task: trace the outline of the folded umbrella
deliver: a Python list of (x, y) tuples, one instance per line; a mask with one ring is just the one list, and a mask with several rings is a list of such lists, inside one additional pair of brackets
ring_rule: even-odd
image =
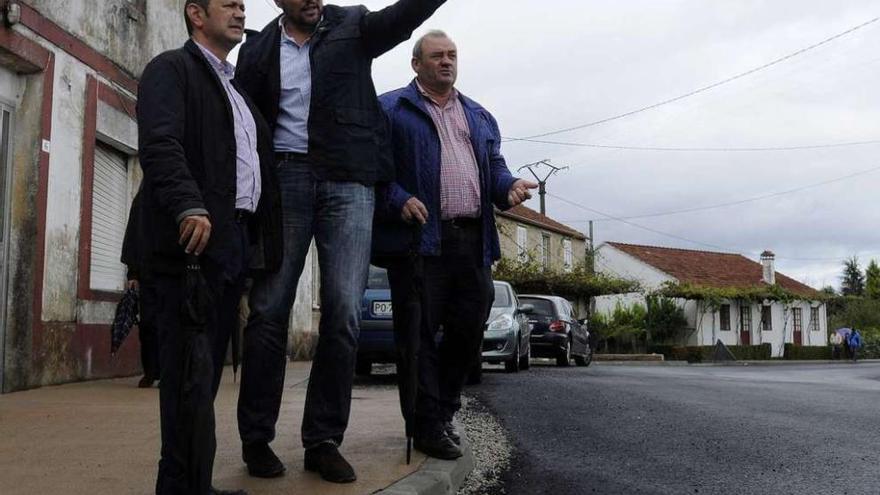
[(111, 326), (111, 354), (115, 355), (131, 331), (132, 327), (139, 323), (138, 316), (139, 315), (138, 302), (139, 297), (138, 290), (134, 288), (129, 288), (124, 293), (121, 300), (117, 303), (113, 322)]
[(402, 318), (395, 318), (394, 333), (397, 357), (397, 374), (401, 411), (405, 421), (405, 433), (407, 438), (406, 455), (407, 465), (411, 460), (412, 443), (414, 432), (415, 414), (418, 385), (418, 356), (423, 314), (422, 310), (424, 287), (423, 259), (419, 252), (421, 237), (421, 227), (415, 227), (409, 254), (406, 259), (408, 274), (410, 278), (410, 286), (401, 312)]
[(183, 340), (183, 349), (182, 370), (179, 393), (178, 429), (179, 437), (187, 440), (184, 445), (183, 463), (193, 484), (191, 488), (200, 487), (198, 493), (206, 493), (210, 486), (210, 473), (205, 474), (201, 468), (213, 458), (216, 447), (212, 384), (213, 368), (211, 347), (207, 331), (208, 313), (213, 304), (211, 289), (204, 278), (198, 258), (189, 254), (184, 275), (184, 297), (180, 308), (181, 328)]

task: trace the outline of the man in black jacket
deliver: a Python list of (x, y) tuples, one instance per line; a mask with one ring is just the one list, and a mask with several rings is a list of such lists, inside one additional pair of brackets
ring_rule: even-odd
[(243, 445), (243, 458), (251, 475), (261, 477), (280, 476), (286, 469), (268, 445), (274, 438), (281, 399), (286, 360), (288, 319), (311, 240), (316, 240), (321, 276), (321, 317), (318, 341), (307, 392), (302, 428), (306, 470), (317, 471), (326, 481), (351, 482), (357, 478), (352, 468), (338, 451), (348, 424), (362, 296), (367, 276), (374, 204), (373, 183), (390, 180), (394, 174), (387, 148), (388, 132), (371, 77), (372, 60), (405, 40), (446, 0), (401, 0), (377, 13), (362, 7), (324, 6), (322, 0), (275, 0), (284, 13), (246, 41), (241, 50), (236, 78), (259, 106), (272, 128), (284, 214), (284, 258), (280, 272), (256, 279), (250, 300), (251, 313), (244, 337), (242, 384), (239, 402), (239, 427)]
[[(140, 161), (144, 174), (141, 208), (145, 243), (144, 268), (149, 272), (158, 294), (157, 321), (160, 345), (160, 403), (162, 443), (156, 494), (204, 495), (220, 492), (210, 487), (216, 443), (213, 425), (213, 399), (218, 387), (230, 334), (235, 330), (244, 277), (249, 268), (276, 269), (280, 263), (280, 197), (272, 170), (271, 134), (259, 112), (232, 80), (233, 68), (224, 58), (242, 38), (244, 29), (244, 5), (242, 0), (185, 0), (185, 19), (192, 38), (181, 48), (158, 55), (144, 70), (139, 88), (138, 112)], [(185, 294), (183, 273), (188, 255), (196, 255), (213, 302), (207, 310), (205, 330), (210, 346), (210, 362), (188, 363), (181, 310)], [(200, 422), (200, 436), (187, 429), (183, 411), (206, 411), (209, 421)]]

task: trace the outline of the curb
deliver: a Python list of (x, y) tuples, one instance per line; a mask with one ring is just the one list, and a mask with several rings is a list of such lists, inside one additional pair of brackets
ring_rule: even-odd
[(440, 460), (428, 457), (416, 471), (386, 488), (375, 492), (374, 495), (454, 495), (462, 485), (465, 479), (475, 467), (475, 461), (469, 442), (464, 433), (464, 428), (459, 424), (455, 425), (461, 434), (463, 456), (453, 461)]

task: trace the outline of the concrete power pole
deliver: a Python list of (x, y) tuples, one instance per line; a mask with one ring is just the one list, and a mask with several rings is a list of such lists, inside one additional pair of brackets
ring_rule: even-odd
[[(519, 168), (518, 171), (519, 172), (526, 168), (535, 178), (538, 182), (539, 186), (540, 204), (540, 213), (546, 215), (545, 199), (546, 191), (546, 182), (548, 178), (562, 170), (568, 169), (570, 167), (557, 167), (551, 164), (549, 159), (545, 159), (531, 164), (525, 165)], [(539, 168), (544, 165), (550, 169), (543, 178), (543, 179), (536, 174), (534, 170)]]

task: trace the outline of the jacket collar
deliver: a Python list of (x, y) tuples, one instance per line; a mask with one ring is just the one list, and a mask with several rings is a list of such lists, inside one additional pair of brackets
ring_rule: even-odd
[[(424, 98), (419, 90), (418, 85), (415, 78), (404, 88), (400, 97), (401, 99), (407, 101), (428, 115), (427, 107), (425, 105)], [(481, 108), (478, 104), (456, 89), (460, 100), (466, 112), (469, 116)]]

